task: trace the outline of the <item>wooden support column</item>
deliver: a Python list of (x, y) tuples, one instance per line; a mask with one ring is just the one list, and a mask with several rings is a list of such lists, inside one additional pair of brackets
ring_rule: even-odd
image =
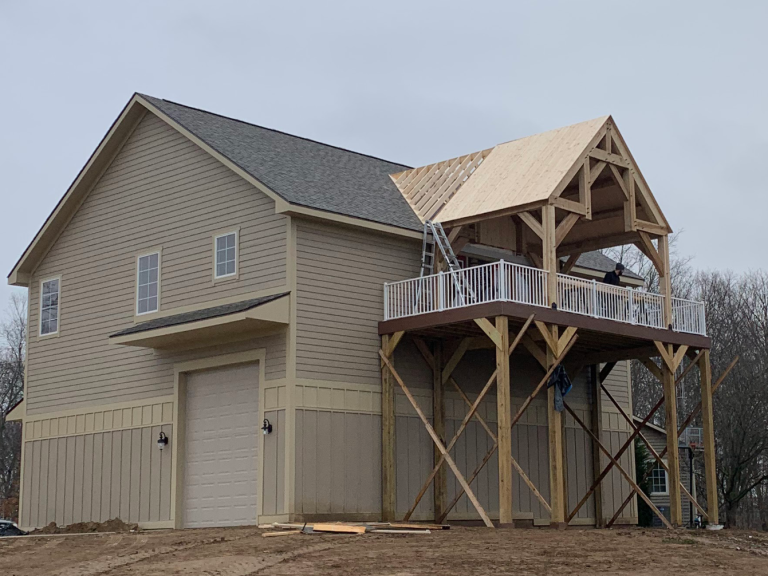
[[(442, 341), (437, 341), (434, 346), (433, 353), (433, 421), (434, 431), (445, 444), (445, 418), (444, 387), (442, 379)], [(445, 467), (440, 467), (435, 477), (434, 484), (434, 509), (435, 519), (441, 517), (445, 508), (447, 489), (447, 479)], [(438, 447), (433, 446), (433, 466), (439, 462), (442, 455)]]
[[(589, 367), (590, 381), (592, 394), (591, 417), (591, 426), (592, 432), (598, 440), (602, 440), (602, 394), (599, 377), (598, 365), (592, 365)], [(605, 518), (603, 512), (602, 484), (598, 484), (595, 488), (594, 494), (595, 508), (596, 527), (601, 528), (605, 527)], [(601, 454), (599, 446), (593, 439), (592, 446), (592, 454), (593, 478), (597, 478), (602, 471)]]
[[(682, 510), (680, 484), (680, 477), (677, 412), (676, 405), (676, 388), (673, 368), (664, 358), (661, 364), (663, 382), (665, 413), (665, 424), (667, 440), (667, 455), (669, 470), (669, 480), (670, 520), (672, 525), (676, 527), (682, 526)], [(668, 357), (673, 358), (673, 346), (667, 345)]]
[(501, 526), (513, 527), (513, 488), (512, 483), (513, 475), (511, 426), (511, 399), (508, 320), (507, 316), (498, 316), (495, 321), (495, 327), (501, 337), (501, 344), (496, 346), (497, 392), (497, 435), (499, 460), (498, 471), (499, 499), (499, 522)]
[(557, 302), (557, 283), (558, 263), (556, 253), (557, 244), (556, 239), (556, 232), (555, 205), (545, 205), (542, 209), (542, 259), (543, 267), (548, 273), (547, 287), (548, 303), (551, 306)]
[[(550, 521), (553, 527), (562, 528), (566, 527), (565, 515), (566, 489), (564, 468), (563, 433), (563, 414), (554, 409), (554, 387), (548, 387), (547, 392), (547, 403), (549, 450), (550, 492), (550, 505), (552, 510)], [(547, 346), (547, 365), (549, 369), (556, 361), (556, 353), (551, 346)], [(551, 335), (552, 342), (558, 343), (558, 326), (551, 326), (547, 328)]]
[[(395, 521), (396, 499), (395, 453), (395, 381), (390, 369), (382, 362), (382, 398), (381, 403), (382, 411), (382, 517), (384, 521)], [(402, 332), (391, 335), (385, 335), (381, 336), (382, 353), (388, 357), (394, 363), (393, 352), (402, 336)]]
[(699, 360), (699, 367), (701, 379), (701, 402), (705, 464), (705, 474), (707, 497), (707, 509), (709, 524), (719, 524), (719, 510), (717, 488), (716, 460), (714, 430), (712, 395), (713, 391), (710, 358), (710, 350), (704, 350)]
[(661, 262), (661, 270), (659, 270), (660, 278), (659, 278), (661, 294), (664, 296), (664, 326), (671, 327), (673, 322), (672, 313), (672, 295), (670, 267), (669, 243), (667, 234), (658, 237), (658, 252)]

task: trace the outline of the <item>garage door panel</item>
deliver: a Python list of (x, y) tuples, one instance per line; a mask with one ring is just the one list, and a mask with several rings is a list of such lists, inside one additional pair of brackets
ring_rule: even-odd
[(185, 490), (185, 526), (192, 527), (254, 524), (257, 520), (257, 453), (260, 428), (258, 417), (258, 370), (256, 364), (189, 375), (187, 380)]

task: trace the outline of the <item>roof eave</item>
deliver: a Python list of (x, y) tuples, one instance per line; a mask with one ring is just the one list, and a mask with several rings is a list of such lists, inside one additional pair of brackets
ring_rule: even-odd
[(16, 263), (8, 276), (8, 285), (27, 287), (38, 262), (45, 256), (55, 240), (68, 223), (92, 188), (117, 154), (125, 141), (147, 111), (140, 103), (138, 95), (134, 94), (121, 112), (77, 176)]

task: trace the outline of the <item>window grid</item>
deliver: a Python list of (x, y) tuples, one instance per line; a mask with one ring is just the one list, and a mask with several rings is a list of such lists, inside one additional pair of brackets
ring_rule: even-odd
[(60, 282), (58, 278), (42, 282), (41, 291), (41, 305), (40, 328), (40, 335), (54, 334), (58, 332), (58, 327)]
[(653, 468), (650, 479), (650, 489), (652, 494), (664, 494), (668, 493), (667, 477), (667, 473), (658, 462), (654, 468)]
[(236, 275), (237, 243), (237, 233), (233, 232), (215, 237), (215, 278), (221, 278)]
[(159, 265), (159, 253), (153, 253), (151, 254), (139, 257), (138, 262), (137, 305), (137, 314), (143, 314), (158, 311)]

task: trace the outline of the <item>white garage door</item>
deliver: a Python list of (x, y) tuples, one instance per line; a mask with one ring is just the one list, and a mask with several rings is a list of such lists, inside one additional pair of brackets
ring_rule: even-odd
[(186, 440), (184, 506), (184, 523), (185, 527), (232, 526), (255, 524), (257, 520), (257, 451), (261, 423), (258, 419), (258, 365), (249, 365), (190, 374), (187, 379), (186, 408)]

